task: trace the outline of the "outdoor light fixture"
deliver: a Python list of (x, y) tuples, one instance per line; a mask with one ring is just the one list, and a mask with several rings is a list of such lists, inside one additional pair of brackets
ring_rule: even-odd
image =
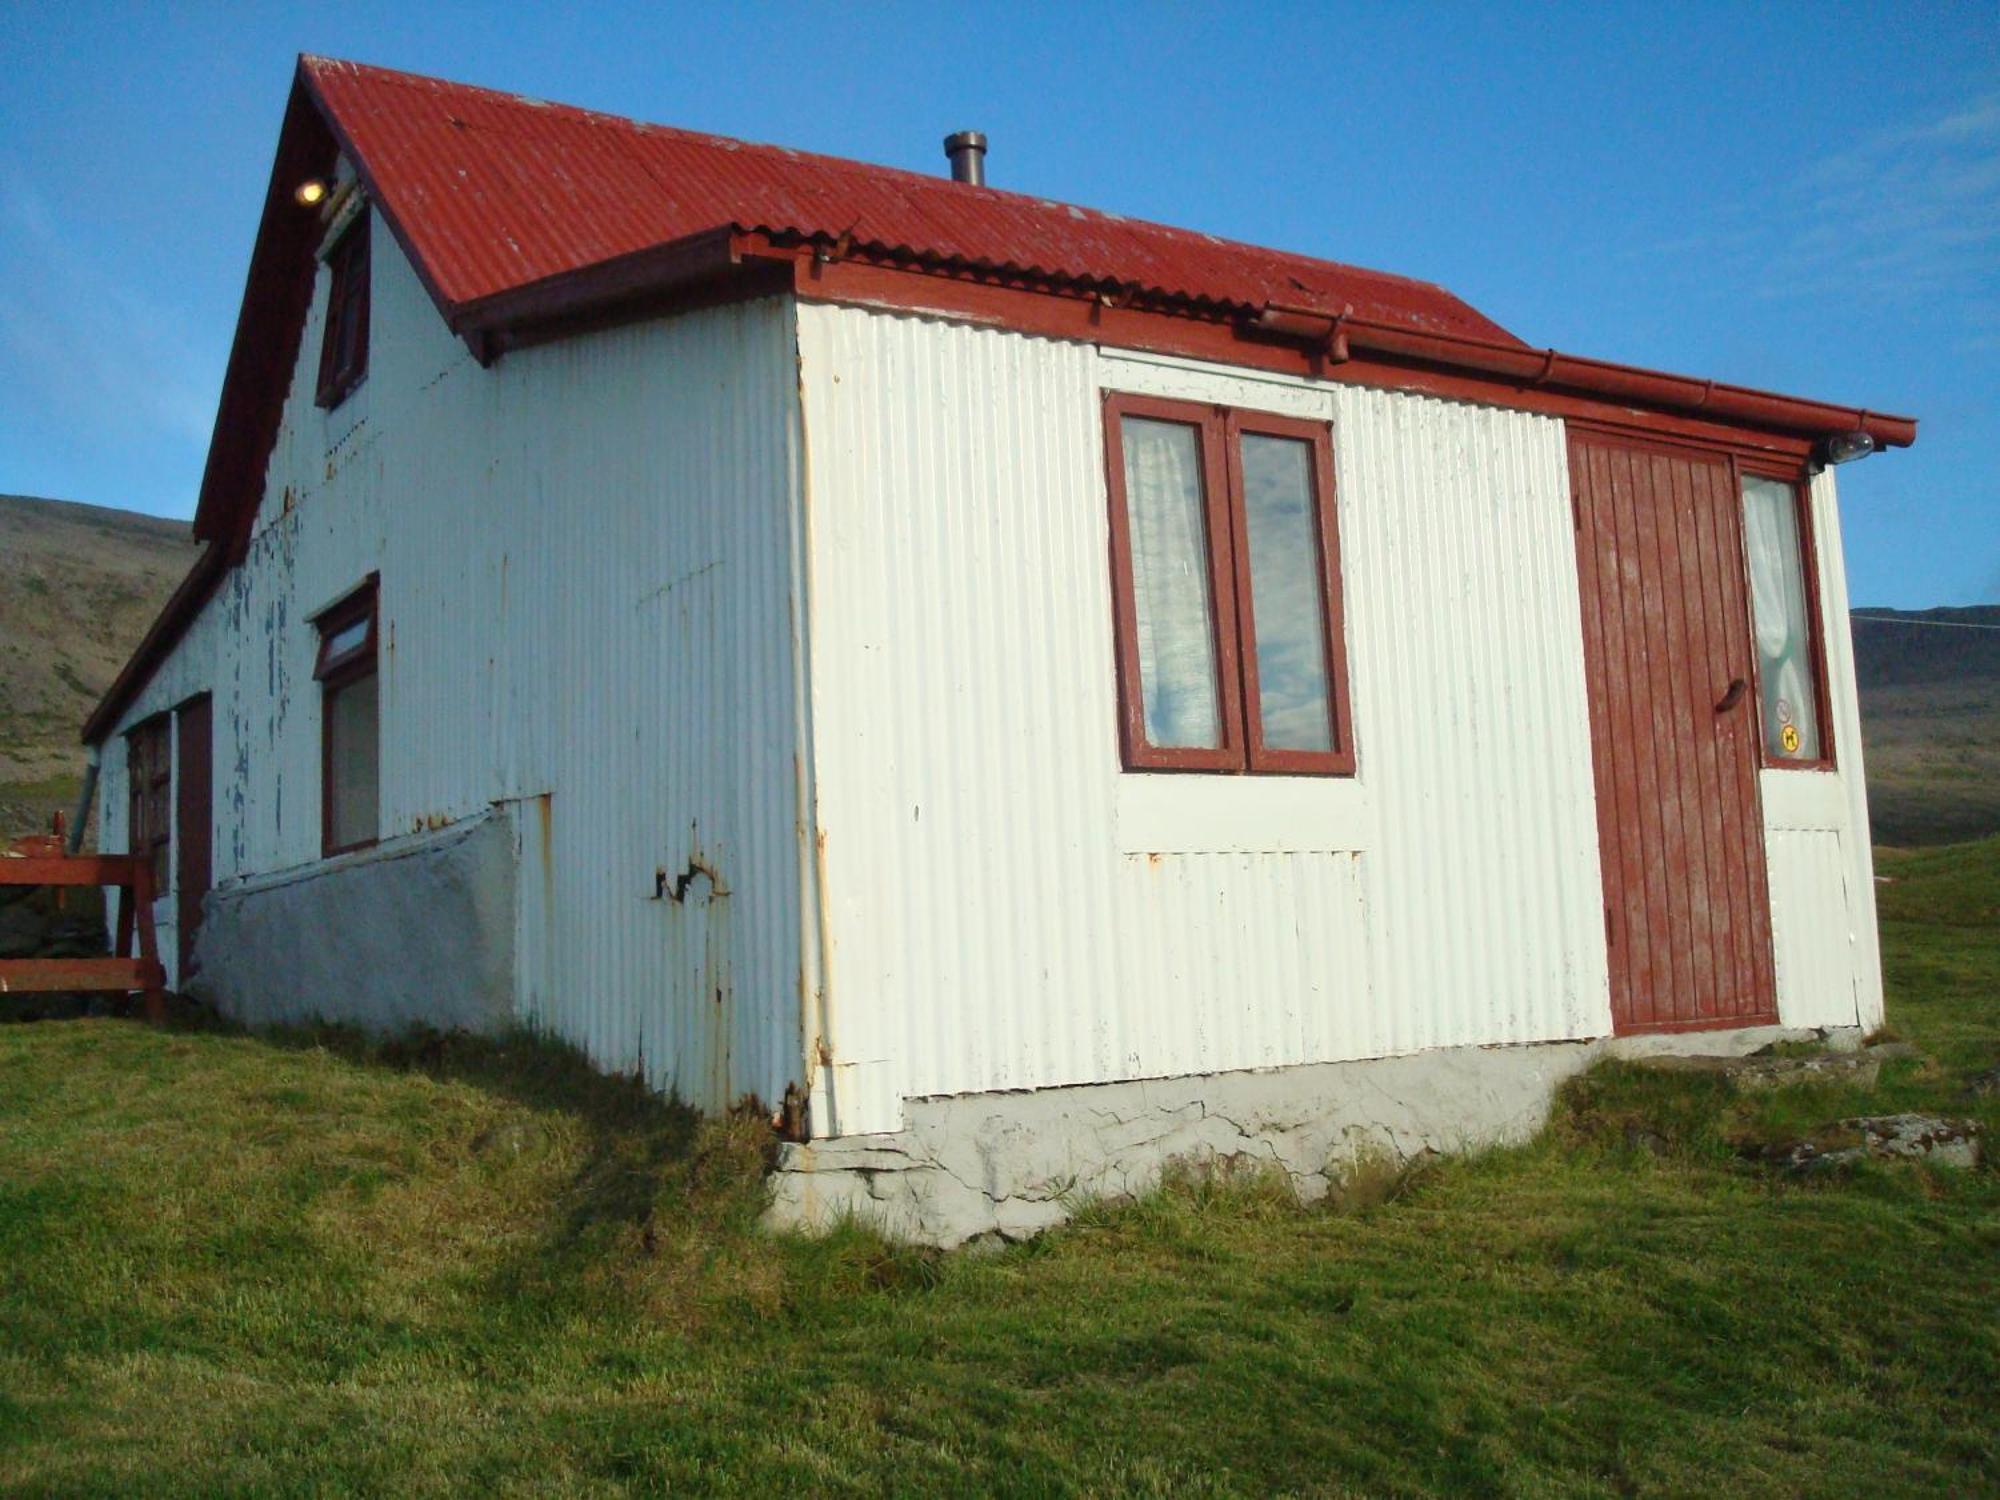
[(1877, 443), (1871, 435), (1863, 430), (1827, 435), (1816, 446), (1814, 457), (1821, 467), (1837, 465), (1864, 458), (1877, 450)]
[(323, 201), (327, 194), (327, 186), (322, 180), (315, 178), (300, 183), (294, 193), (295, 201), (302, 207), (315, 207)]

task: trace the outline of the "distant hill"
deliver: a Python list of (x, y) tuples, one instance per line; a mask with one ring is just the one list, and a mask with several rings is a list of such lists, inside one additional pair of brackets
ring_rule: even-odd
[(50, 810), (73, 803), (82, 764), (80, 726), (198, 553), (185, 523), (118, 510), (53, 500), (0, 495), (0, 836), (45, 828)]
[(1952, 842), (2000, 832), (2000, 605), (1915, 611), (1863, 608), (1853, 611), (1853, 628), (1874, 841), (1882, 845), (1910, 845)]

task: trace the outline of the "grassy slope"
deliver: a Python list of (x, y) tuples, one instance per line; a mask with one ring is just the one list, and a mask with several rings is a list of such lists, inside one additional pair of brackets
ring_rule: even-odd
[[(857, 1232), (814, 1244), (755, 1236), (757, 1127), (743, 1120), (703, 1125), (543, 1048), (462, 1045), (371, 1053), (349, 1040), (154, 1033), (108, 1021), (0, 1029), (0, 1488), (122, 1494), (765, 1491), (1099, 1493), (1967, 1493), (2000, 1491), (2000, 1185), (1994, 1174), (1878, 1168), (1833, 1185), (1784, 1185), (1735, 1160), (1722, 1136), (1857, 1108), (1960, 1102), (1964, 1072), (2000, 1060), (2000, 843), (1890, 858), (1883, 900), (1894, 1022), (1944, 1066), (1898, 1065), (1873, 1099), (1829, 1090), (1735, 1107), (1704, 1082), (1604, 1071), (1574, 1090), (1536, 1145), (1435, 1167), (1337, 1210), (1296, 1211), (1263, 1184), (1184, 1185), (998, 1255), (942, 1257), (885, 1248)], [(1634, 1122), (1670, 1142), (1664, 1157), (1624, 1145)]]
[(51, 809), (72, 805), (82, 756), (76, 737), (85, 718), (196, 555), (185, 523), (85, 505), (0, 495), (0, 703), (0, 835), (44, 829)]

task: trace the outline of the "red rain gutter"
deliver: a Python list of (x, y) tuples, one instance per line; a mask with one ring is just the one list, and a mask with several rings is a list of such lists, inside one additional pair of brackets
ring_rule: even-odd
[(1426, 333), (1342, 314), (1271, 304), (1252, 321), (1257, 328), (1322, 344), (1333, 361), (1346, 360), (1353, 348), (1619, 401), (1629, 401), (1672, 411), (1819, 436), (1839, 432), (1864, 431), (1881, 446), (1909, 447), (1916, 439), (1916, 419), (1790, 397), (1724, 383), (1572, 355), (1456, 335)]

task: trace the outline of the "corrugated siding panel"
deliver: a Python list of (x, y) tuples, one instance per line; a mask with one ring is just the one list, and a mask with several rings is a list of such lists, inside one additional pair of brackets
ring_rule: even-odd
[(1850, 861), (1841, 832), (1775, 827), (1767, 837), (1773, 936), (1781, 1021), (1789, 1026), (1850, 1026), (1856, 1024), (1857, 937), (1848, 888)]
[[(1609, 1027), (1571, 524), (1560, 425), (1548, 420), (1387, 393), (1265, 382), (1098, 355), (1093, 349), (912, 318), (808, 305), (800, 310), (810, 477), (813, 721), (830, 940), (828, 1041), (854, 1076), (851, 1109), (833, 1100), (834, 1130), (893, 1128), (900, 1097), (1354, 1058), (1442, 1045), (1589, 1036)], [(1249, 847), (1173, 853), (1132, 847), (1120, 831), (1106, 510), (1098, 403), (1106, 386), (1167, 391), (1334, 418), (1360, 772), (1356, 783), (1297, 782), (1302, 807), (1373, 815), (1377, 834), (1316, 852)], [(1239, 796), (1235, 778), (1185, 777), (1189, 799)]]
[[(417, 831), (503, 806), (521, 841), (518, 1010), (581, 1045), (597, 1060), (714, 1106), (749, 1091), (774, 1099), (799, 1072), (799, 919), (790, 548), (798, 396), (790, 303), (776, 300), (640, 324), (522, 352), (482, 371), (443, 327), (406, 261), (378, 236), (370, 377), (334, 414), (311, 403), (324, 285), (314, 306), (251, 552), (127, 718), (214, 687), (218, 881), (308, 864), (319, 857), (319, 713), (310, 615), (374, 570), (381, 571), (384, 836)], [(654, 899), (657, 870), (671, 881), (698, 859), (717, 875), (681, 903)]]
[(1821, 624), (1825, 634), (1829, 693), (1836, 757), (1846, 804), (1841, 825), (1852, 931), (1855, 992), (1860, 1025), (1871, 1031), (1884, 1023), (1884, 1002), (1864, 759), (1843, 544), (1834, 471), (1828, 468), (1813, 478), (1810, 489), (1821, 597)]
[(1376, 793), (1381, 881), (1376, 937), (1390, 1050), (1597, 1035), (1609, 1028), (1600, 873), (1564, 431), (1552, 418), (1346, 386), (1336, 391), (1335, 430), (1356, 720), (1364, 779)]

